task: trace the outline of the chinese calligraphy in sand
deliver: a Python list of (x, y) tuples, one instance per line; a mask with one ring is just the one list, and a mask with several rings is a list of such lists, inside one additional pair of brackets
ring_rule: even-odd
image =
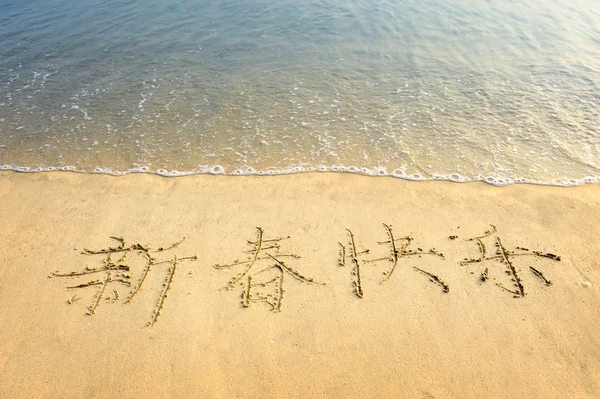
[[(261, 227), (257, 227), (257, 233), (254, 241), (246, 241), (250, 249), (244, 251), (248, 259), (243, 261), (237, 260), (230, 264), (215, 264), (214, 268), (223, 269), (243, 266), (242, 271), (232, 278), (224, 288), (230, 290), (239, 285), (243, 286), (241, 303), (244, 307), (248, 307), (255, 302), (261, 302), (266, 304), (275, 312), (280, 311), (284, 292), (284, 277), (288, 275), (303, 283), (322, 285), (326, 284), (315, 282), (312, 278), (304, 276), (287, 264), (283, 259), (300, 259), (299, 254), (280, 252), (280, 242), (290, 236), (270, 239), (265, 238), (264, 231)], [(255, 271), (259, 264), (266, 264), (262, 269)], [(274, 288), (272, 292), (267, 292), (270, 288)]]
[[(395, 238), (391, 225), (383, 223), (388, 239), (385, 241), (378, 241), (378, 245), (384, 245), (388, 247), (389, 252), (388, 256), (372, 259), (363, 259), (364, 255), (368, 254), (371, 250), (367, 249), (360, 251), (357, 248), (355, 236), (351, 230), (347, 229), (349, 240), (347, 246), (338, 241), (339, 250), (339, 266), (345, 266), (348, 259), (351, 261), (353, 266), (352, 273), (354, 277), (353, 285), (355, 293), (359, 298), (363, 298), (364, 294), (362, 283), (361, 267), (365, 263), (375, 263), (385, 261), (392, 263), (390, 268), (383, 273), (384, 276), (380, 283), (388, 281), (392, 276), (401, 258), (411, 256), (417, 256), (432, 255), (445, 259), (444, 255), (434, 248), (424, 251), (419, 247), (415, 250), (409, 249), (414, 239), (408, 236)], [(449, 292), (449, 286), (436, 275), (415, 266), (412, 268), (425, 275), (434, 283), (440, 286), (443, 292)]]
[[(509, 276), (513, 287), (512, 289), (507, 288), (500, 283), (496, 283), (497, 286), (510, 293), (516, 298), (523, 298), (526, 294), (524, 284), (518, 269), (514, 263), (514, 258), (524, 256), (532, 256), (550, 259), (556, 261), (560, 261), (561, 257), (552, 253), (547, 253), (522, 247), (518, 247), (514, 250), (507, 249), (502, 242), (501, 238), (496, 236), (494, 242), (496, 250), (494, 255), (488, 255), (487, 248), (484, 241), (490, 238), (497, 233), (497, 229), (494, 225), (490, 225), (491, 229), (487, 230), (483, 235), (470, 238), (465, 241), (476, 242), (479, 250), (479, 257), (475, 258), (466, 258), (460, 262), (461, 266), (493, 260), (502, 263), (506, 268), (505, 273)], [(542, 271), (530, 265), (529, 270), (548, 287), (553, 283), (545, 277)], [(481, 273), (481, 280), (484, 282), (489, 279), (489, 268), (487, 267)]]
[[(48, 277), (77, 277), (103, 274), (102, 278), (97, 278), (84, 283), (67, 287), (67, 289), (80, 289), (95, 286), (99, 287), (94, 296), (91, 305), (87, 307), (87, 315), (94, 315), (103, 298), (108, 303), (114, 303), (120, 299), (119, 291), (114, 289), (109, 293), (109, 286), (113, 283), (132, 288), (124, 303), (131, 303), (135, 297), (140, 291), (151, 269), (157, 266), (170, 265), (153, 313), (147, 326), (153, 326), (159, 317), (179, 263), (186, 260), (197, 260), (197, 256), (178, 257), (174, 255), (170, 260), (158, 261), (152, 254), (165, 252), (174, 249), (182, 243), (185, 238), (165, 248), (161, 247), (152, 252), (150, 245), (143, 245), (139, 243), (128, 244), (124, 238), (111, 236), (110, 238), (118, 243), (117, 246), (96, 250), (84, 249), (82, 254), (88, 256), (103, 255), (103, 265), (98, 267), (86, 267), (82, 270), (63, 273), (58, 271), (51, 273)], [(126, 263), (128, 254), (134, 254), (144, 258), (144, 266), (136, 283), (132, 285), (134, 274), (129, 264)], [(71, 304), (82, 298), (73, 296), (67, 301)], [(121, 255), (117, 261), (113, 261), (112, 256)]]
[(369, 253), (368, 249), (358, 251), (355, 237), (352, 231), (348, 229), (346, 229), (348, 233), (349, 239), (348, 247), (344, 246), (341, 242), (338, 242), (340, 250), (338, 264), (343, 267), (346, 266), (346, 261), (348, 258), (352, 262), (353, 268), (351, 273), (354, 277), (353, 285), (355, 293), (359, 298), (363, 298), (364, 294), (362, 286), (361, 263), (361, 259), (362, 255)]
[[(54, 271), (49, 277), (77, 279), (87, 278), (87, 281), (78, 281), (65, 287), (75, 293), (89, 292), (85, 290), (95, 288), (89, 304), (85, 305), (88, 315), (94, 315), (101, 304), (130, 303), (147, 288), (148, 292), (155, 291), (157, 296), (156, 303), (147, 325), (152, 326), (156, 323), (165, 305), (166, 299), (181, 262), (198, 260), (197, 256), (180, 257), (176, 255), (161, 258), (161, 254), (170, 253), (182, 244), (185, 238), (168, 246), (152, 250), (149, 245), (128, 242), (122, 237), (110, 236), (116, 245), (97, 250), (84, 249), (81, 254), (90, 257), (101, 257), (96, 265), (68, 272)], [(282, 242), (290, 237), (267, 238), (262, 227), (257, 227), (255, 240), (246, 241), (247, 247), (243, 252), (247, 258), (227, 264), (213, 264), (216, 269), (235, 269), (239, 272), (229, 280), (224, 289), (231, 290), (241, 286), (241, 304), (245, 307), (250, 307), (252, 303), (263, 303), (276, 313), (281, 310), (286, 278), (292, 278), (302, 283), (324, 285), (301, 273), (289, 263), (296, 263), (301, 257), (295, 253), (281, 250)], [(383, 223), (387, 239), (376, 243), (382, 247), (382, 253), (375, 255), (368, 249), (361, 248), (357, 237), (350, 229), (346, 229), (348, 239), (346, 245), (338, 241), (339, 255), (338, 263), (340, 267), (351, 266), (353, 291), (359, 299), (364, 297), (363, 274), (366, 266), (375, 267), (384, 262), (387, 266), (379, 283), (386, 283), (399, 273), (398, 267), (409, 259), (415, 259), (411, 268), (425, 276), (445, 293), (449, 292), (450, 286), (437, 275), (431, 272), (433, 258), (445, 260), (445, 256), (434, 247), (427, 250), (415, 246), (415, 239), (410, 236), (396, 236), (391, 225)], [(463, 267), (480, 265), (480, 278), (482, 283), (491, 278), (497, 280), (488, 266), (492, 262), (498, 262), (502, 265), (511, 285), (496, 282), (496, 286), (518, 298), (526, 296), (524, 276), (517, 264), (528, 268), (532, 275), (548, 287), (552, 284), (540, 269), (524, 262), (527, 255), (537, 262), (542, 258), (560, 262), (560, 256), (518, 246), (512, 250), (506, 247), (495, 226), (491, 226), (484, 234), (466, 239), (465, 242), (477, 244), (478, 256), (457, 261)], [(74, 294), (66, 301), (72, 305), (82, 299)], [(422, 264), (426, 255), (431, 265), (425, 268)], [(488, 253), (488, 247), (493, 241), (495, 253)], [(128, 295), (120, 295), (123, 286), (128, 288)], [(450, 240), (457, 240), (457, 235), (451, 235)], [(162, 287), (156, 287), (158, 281), (162, 281)], [(151, 274), (159, 270), (163, 275)]]

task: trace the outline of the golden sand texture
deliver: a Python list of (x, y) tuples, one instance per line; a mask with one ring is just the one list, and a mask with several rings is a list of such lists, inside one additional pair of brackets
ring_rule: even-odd
[(0, 177), (0, 398), (50, 397), (71, 398), (154, 397), (158, 398), (299, 397), (365, 398), (370, 397), (445, 398), (513, 397), (600, 398), (600, 185), (566, 188), (520, 185), (498, 188), (480, 183), (416, 182), (341, 174), (310, 174), (270, 177), (195, 176), (168, 178), (142, 174), (119, 177), (66, 173), (22, 174), (4, 171)]

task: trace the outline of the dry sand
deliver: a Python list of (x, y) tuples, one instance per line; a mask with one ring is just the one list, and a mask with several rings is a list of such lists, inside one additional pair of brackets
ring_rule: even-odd
[[(389, 397), (434, 398), (528, 397), (583, 398), (600, 397), (600, 185), (567, 188), (516, 185), (500, 188), (479, 183), (417, 182), (339, 174), (313, 174), (273, 177), (192, 176), (173, 179), (141, 174), (118, 177), (64, 173), (24, 174), (0, 172), (0, 398), (232, 397)], [(119, 245), (108, 236), (124, 236), (129, 244), (150, 244), (154, 250), (187, 237), (177, 248), (153, 254), (157, 262), (197, 254), (198, 260), (178, 263), (156, 324), (148, 326), (169, 277), (170, 263), (154, 264), (131, 304), (123, 303), (132, 289), (114, 281), (104, 288), (94, 315), (86, 314), (103, 285), (68, 290), (66, 286), (106, 280), (106, 272), (76, 277), (47, 277), (54, 271), (68, 272), (103, 266), (104, 255), (82, 255), (83, 248), (98, 249)], [(257, 226), (264, 228), (264, 240), (284, 236), (279, 253), (296, 253), (302, 258), (279, 257), (285, 266), (326, 285), (302, 283), (285, 270), (281, 311), (273, 313), (267, 303), (254, 301), (248, 309), (240, 303), (245, 286), (220, 291), (245, 265), (219, 270), (212, 266), (250, 257)], [(493, 223), (498, 232), (484, 239), (488, 257), (496, 255), (495, 240), (500, 238), (527, 295), (521, 299), (501, 288), (514, 289), (508, 264), (495, 260), (459, 265), (462, 259), (479, 257), (478, 242), (465, 239), (483, 234)], [(365, 260), (390, 256), (386, 232), (383, 223), (390, 224), (396, 237), (412, 236), (413, 242), (405, 251), (434, 248), (445, 255), (400, 256), (395, 270), (387, 282), (379, 283), (394, 263), (386, 259), (369, 263)], [(347, 227), (354, 233), (359, 252), (368, 247), (370, 253), (358, 256), (364, 298), (358, 297), (353, 286), (355, 265), (349, 255), (344, 267), (338, 265), (339, 241), (349, 254)], [(257, 284), (278, 276), (279, 268), (256, 274), (276, 262), (259, 258), (278, 253), (267, 240), (249, 274)], [(130, 266), (134, 284), (144, 271), (146, 257), (133, 250), (122, 263)], [(517, 246), (562, 256), (560, 262), (544, 257), (511, 255)], [(450, 287), (448, 293), (413, 266), (436, 275)], [(277, 280), (264, 287), (254, 286), (252, 294), (268, 290), (277, 299)], [(530, 270), (531, 265), (554, 283), (548, 286)], [(489, 279), (481, 282), (481, 274), (487, 267)], [(110, 258), (117, 264), (121, 253)], [(406, 241), (397, 240), (399, 251)]]

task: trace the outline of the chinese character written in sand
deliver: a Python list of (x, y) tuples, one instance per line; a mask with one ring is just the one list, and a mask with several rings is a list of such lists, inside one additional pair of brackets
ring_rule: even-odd
[(349, 240), (347, 248), (341, 242), (337, 242), (340, 249), (338, 264), (343, 267), (346, 266), (346, 261), (349, 259), (352, 263), (352, 274), (354, 277), (353, 285), (355, 293), (359, 298), (363, 298), (364, 294), (362, 286), (362, 281), (361, 268), (363, 260), (362, 261), (362, 256), (369, 253), (369, 249), (358, 251), (355, 237), (352, 231), (347, 229)]
[[(338, 241), (338, 244), (340, 249), (339, 266), (345, 266), (348, 259), (352, 262), (353, 267), (352, 274), (354, 278), (353, 286), (356, 294), (359, 298), (363, 298), (363, 294), (361, 269), (362, 263), (373, 263), (383, 261), (387, 261), (391, 263), (390, 269), (383, 273), (384, 277), (380, 283), (382, 283), (390, 279), (396, 268), (400, 259), (407, 256), (415, 256), (432, 255), (440, 257), (445, 260), (444, 255), (433, 248), (426, 252), (419, 248), (416, 250), (409, 249), (413, 239), (412, 237), (405, 237), (395, 238), (391, 226), (384, 223), (383, 225), (388, 236), (388, 240), (377, 243), (388, 246), (389, 251), (389, 255), (381, 258), (362, 260), (362, 256), (370, 252), (368, 249), (361, 251), (357, 250), (356, 240), (354, 234), (347, 228), (349, 240), (347, 247)], [(439, 285), (444, 292), (449, 292), (449, 286), (437, 276), (413, 265), (414, 269), (425, 275), (433, 282)]]
[[(515, 257), (524, 256), (533, 256), (547, 258), (557, 261), (561, 260), (560, 256), (550, 253), (545, 253), (521, 247), (517, 247), (514, 251), (508, 250), (503, 244), (500, 237), (495, 237), (494, 243), (496, 250), (495, 254), (490, 256), (487, 253), (487, 249), (484, 240), (489, 238), (497, 232), (496, 226), (491, 225), (491, 229), (486, 231), (483, 235), (470, 238), (465, 241), (473, 241), (477, 243), (479, 251), (479, 258), (466, 258), (459, 264), (463, 266), (474, 263), (478, 263), (490, 260), (498, 261), (506, 267), (505, 273), (510, 276), (514, 289), (508, 289), (499, 283), (495, 284), (506, 291), (511, 292), (516, 299), (526, 295), (524, 285), (518, 270), (513, 263)], [(553, 283), (546, 278), (542, 272), (531, 266), (529, 268), (533, 275), (543, 281), (545, 285), (549, 286)], [(481, 274), (481, 280), (486, 281), (489, 277), (489, 270), (487, 266)]]
[[(257, 227), (257, 233), (255, 241), (247, 241), (247, 245), (251, 248), (243, 252), (249, 256), (245, 261), (236, 260), (232, 263), (223, 265), (217, 264), (213, 266), (218, 269), (230, 268), (239, 266), (243, 267), (240, 273), (233, 277), (224, 288), (231, 291), (237, 284), (243, 287), (241, 304), (247, 308), (254, 302), (262, 302), (270, 306), (272, 311), (280, 311), (284, 292), (284, 278), (287, 274), (300, 282), (321, 285), (326, 284), (316, 282), (311, 278), (304, 276), (284, 262), (282, 258), (300, 259), (297, 254), (280, 252), (280, 242), (288, 237), (269, 239), (264, 238), (264, 231), (261, 227)], [(255, 271), (259, 264), (267, 264), (262, 269)], [(272, 292), (265, 291), (274, 288)]]
[[(49, 277), (77, 277), (101, 274), (102, 278), (92, 280), (82, 284), (66, 287), (70, 289), (79, 289), (94, 286), (99, 286), (90, 306), (87, 307), (87, 315), (94, 315), (103, 298), (107, 303), (113, 303), (119, 300), (120, 296), (117, 288), (109, 292), (109, 285), (114, 283), (129, 287), (132, 287), (132, 275), (131, 268), (126, 262), (128, 254), (132, 253), (144, 257), (145, 265), (141, 275), (123, 303), (131, 303), (133, 299), (139, 292), (148, 274), (153, 267), (165, 264), (170, 264), (162, 291), (159, 297), (151, 319), (148, 323), (149, 327), (154, 325), (163, 307), (166, 296), (171, 284), (178, 265), (182, 260), (197, 260), (196, 256), (179, 258), (175, 255), (171, 260), (158, 261), (151, 254), (168, 251), (182, 244), (182, 240), (166, 248), (161, 248), (152, 252), (150, 246), (137, 243), (128, 245), (123, 237), (109, 237), (118, 243), (118, 246), (95, 250), (84, 249), (82, 254), (90, 256), (97, 255), (104, 255), (103, 265), (98, 267), (87, 267), (81, 271), (74, 271), (66, 273), (56, 272), (51, 273)], [(81, 298), (74, 296), (67, 301), (71, 304)], [(119, 260), (113, 262), (112, 255), (120, 254)]]

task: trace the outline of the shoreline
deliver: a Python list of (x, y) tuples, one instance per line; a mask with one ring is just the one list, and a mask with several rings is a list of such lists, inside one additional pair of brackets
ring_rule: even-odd
[[(146, 173), (114, 179), (102, 174), (62, 173), (18, 173), (0, 170), (0, 296), (3, 318), (0, 328), (0, 395), (10, 397), (52, 396), (71, 397), (366, 397), (594, 397), (600, 389), (600, 317), (597, 311), (600, 300), (600, 184), (568, 187), (516, 184), (500, 187), (481, 182), (460, 184), (438, 181), (413, 182), (390, 177), (378, 179), (347, 173), (307, 173), (262, 177), (195, 175), (176, 180)], [(242, 273), (231, 291), (221, 289)], [(112, 253), (93, 253), (112, 248)]]
[(73, 167), (53, 167), (32, 169), (28, 167), (12, 167), (3, 164), (0, 168), (0, 173), (8, 172), (29, 174), (63, 172), (87, 175), (105, 175), (115, 177), (134, 175), (150, 175), (168, 178), (177, 177), (195, 176), (268, 177), (287, 176), (301, 174), (346, 174), (369, 177), (394, 178), (412, 182), (426, 182), (483, 183), (498, 187), (502, 187), (519, 184), (556, 187), (575, 187), (593, 184), (600, 184), (600, 177), (594, 176), (587, 176), (578, 179), (568, 178), (555, 179), (551, 181), (540, 181), (523, 178), (512, 178), (504, 177), (500, 178), (486, 177), (474, 179), (455, 173), (447, 175), (432, 174), (427, 177), (420, 173), (406, 174), (402, 171), (396, 170), (390, 173), (386, 172), (385, 168), (376, 167), (371, 169), (364, 167), (325, 166), (304, 168), (305, 167), (294, 167), (274, 170), (268, 169), (259, 171), (249, 168), (245, 170), (237, 169), (231, 172), (227, 172), (219, 165), (182, 172), (162, 169), (152, 170), (146, 167), (134, 168), (123, 171), (114, 172), (110, 169), (97, 168), (92, 171), (77, 170)]

